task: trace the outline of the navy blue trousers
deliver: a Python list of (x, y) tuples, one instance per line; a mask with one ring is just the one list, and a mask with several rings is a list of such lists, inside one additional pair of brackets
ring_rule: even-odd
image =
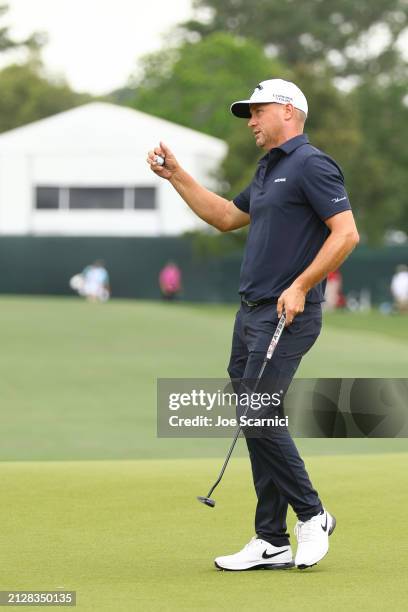
[[(255, 430), (248, 428), (243, 429), (250, 457), (257, 502), (255, 518), (255, 529), (257, 536), (276, 546), (289, 545), (286, 520), (288, 503), (301, 521), (307, 520), (322, 510), (322, 505), (317, 492), (312, 486), (303, 461), (287, 428), (268, 426)], [(228, 373), (238, 394), (253, 388), (264, 359), (266, 351), (278, 322), (276, 302), (252, 307), (242, 304), (236, 316)], [(321, 305), (307, 303), (304, 312), (298, 315), (290, 326), (285, 328), (271, 360), (266, 366), (261, 385), (257, 387), (257, 392), (279, 393), (284, 396), (304, 355), (314, 344), (321, 330), (322, 318)], [(267, 408), (255, 416), (264, 416), (269, 413)], [(279, 409), (282, 417), (283, 411), (283, 401)]]

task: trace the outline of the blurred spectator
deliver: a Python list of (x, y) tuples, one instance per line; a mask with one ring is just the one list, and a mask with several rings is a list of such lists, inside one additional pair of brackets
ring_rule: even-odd
[(336, 271), (329, 273), (327, 277), (327, 282), (325, 296), (325, 310), (334, 310), (345, 306), (345, 297), (342, 292), (342, 275), (340, 271), (336, 269)]
[(179, 267), (175, 263), (170, 261), (165, 266), (160, 272), (159, 279), (159, 283), (163, 299), (170, 300), (174, 299), (178, 295), (181, 290), (181, 271)]
[(76, 275), (70, 279), (70, 285), (72, 289), (78, 292), (78, 294), (84, 297), (89, 301), (94, 302), (106, 302), (110, 296), (109, 276), (103, 261), (99, 260), (86, 267), (81, 274)]
[(391, 282), (391, 292), (395, 302), (395, 306), (399, 312), (408, 312), (408, 266), (404, 265), (398, 265), (396, 270)]

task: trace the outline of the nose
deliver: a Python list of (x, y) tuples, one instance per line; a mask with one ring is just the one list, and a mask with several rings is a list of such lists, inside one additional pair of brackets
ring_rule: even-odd
[(253, 116), (251, 116), (248, 121), (247, 125), (249, 126), (247, 127), (252, 127), (256, 124), (255, 120)]

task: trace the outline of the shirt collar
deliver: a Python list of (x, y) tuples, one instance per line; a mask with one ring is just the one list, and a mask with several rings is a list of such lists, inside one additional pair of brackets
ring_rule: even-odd
[(275, 149), (281, 149), (285, 154), (289, 155), (290, 154), (301, 145), (309, 143), (309, 139), (307, 134), (300, 134), (288, 140)]
[(278, 147), (273, 148), (266, 153), (259, 161), (258, 163), (264, 164), (268, 164), (268, 161), (272, 158), (277, 154), (279, 158), (282, 153), (288, 155), (290, 154), (299, 147), (304, 144), (309, 144), (309, 139), (307, 134), (300, 134), (288, 140)]

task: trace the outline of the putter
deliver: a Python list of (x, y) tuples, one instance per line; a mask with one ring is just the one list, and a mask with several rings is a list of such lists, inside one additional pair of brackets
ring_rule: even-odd
[[(285, 312), (283, 313), (279, 320), (278, 324), (272, 338), (266, 353), (263, 363), (261, 367), (252, 393), (255, 393), (264, 372), (266, 365), (271, 359), (282, 333), (285, 326), (286, 318)], [(211, 495), (221, 481), (241, 431), (242, 427), (240, 424), (236, 431), (231, 445), (219, 475), (216, 481), (210, 489), (206, 497), (202, 496), (197, 496), (197, 500), (206, 505), (212, 508), (215, 507), (215, 500), (211, 498)], [(250, 404), (248, 403), (243, 416), (247, 414)]]

